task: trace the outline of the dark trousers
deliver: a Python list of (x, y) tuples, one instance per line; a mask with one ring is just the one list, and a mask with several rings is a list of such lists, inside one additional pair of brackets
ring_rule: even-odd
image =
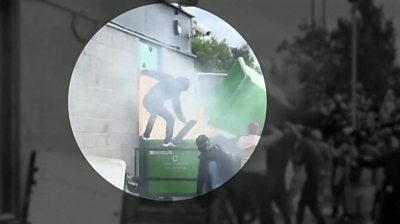
[(211, 179), (209, 175), (199, 175), (197, 179), (197, 195), (201, 195), (208, 192), (212, 191)]
[(269, 186), (267, 190), (267, 194), (266, 199), (267, 200), (263, 201), (261, 215), (261, 223), (266, 224), (273, 224), (275, 223), (273, 210), (272, 205), (273, 201), (275, 203), (280, 211), (281, 215), (285, 224), (291, 224), (290, 206), (287, 192), (286, 192), (284, 184), (280, 185), (282, 186)]
[(166, 133), (164, 141), (164, 143), (167, 143), (172, 141), (174, 125), (175, 120), (173, 115), (164, 107), (161, 105), (156, 108), (153, 107), (155, 106), (149, 106), (145, 104), (144, 105), (145, 107), (150, 114), (150, 116), (144, 133), (143, 136), (147, 138), (149, 137), (152, 130), (154, 126), (155, 121), (158, 116), (162, 117), (166, 122)]
[(342, 212), (346, 213), (345, 209), (343, 205), (344, 195), (344, 182), (337, 185), (331, 185), (331, 190), (333, 199), (332, 208), (332, 216), (335, 217), (336, 217), (339, 211), (339, 208), (341, 208), (345, 211)]
[(381, 208), (381, 212), (378, 223), (381, 224), (389, 224), (400, 223), (400, 195), (391, 194), (385, 193), (383, 197), (382, 207)]
[(259, 206), (265, 206), (266, 190), (266, 178), (263, 174), (246, 172), (240, 172), (236, 176), (226, 183), (224, 188), (227, 190), (228, 196), (237, 219), (237, 223), (240, 224), (246, 223), (245, 216), (250, 214), (250, 221), (254, 221), (257, 217), (257, 212), (260, 207), (261, 209), (261, 217), (265, 216), (265, 209)]
[(304, 219), (305, 208), (308, 207), (310, 211), (316, 220), (318, 224), (325, 224), (325, 222), (318, 204), (318, 184), (309, 182), (306, 181), (302, 190), (301, 197), (299, 202), (298, 207), (296, 218), (296, 224), (302, 224)]

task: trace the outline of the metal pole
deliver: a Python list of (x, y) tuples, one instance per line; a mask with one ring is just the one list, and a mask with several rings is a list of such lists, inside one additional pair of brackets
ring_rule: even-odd
[(357, 28), (356, 7), (356, 2), (353, 2), (352, 10), (352, 63), (352, 67), (351, 72), (352, 82), (351, 80), (352, 86), (352, 124), (353, 128), (357, 128), (357, 76)]
[(315, 0), (311, 0), (311, 28), (314, 29), (315, 17)]
[(326, 29), (326, 0), (322, 0), (322, 23), (323, 29)]

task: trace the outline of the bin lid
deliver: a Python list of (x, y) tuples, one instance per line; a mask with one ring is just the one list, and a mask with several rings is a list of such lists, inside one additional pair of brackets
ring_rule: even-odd
[(243, 58), (239, 58), (232, 67), (222, 83), (216, 90), (213, 102), (208, 109), (210, 121), (209, 121), (212, 126), (222, 129), (237, 135), (247, 134), (247, 127), (250, 122), (257, 122), (261, 126), (264, 124), (266, 112), (266, 103), (267, 99), (266, 94), (266, 88), (263, 76), (245, 64)]

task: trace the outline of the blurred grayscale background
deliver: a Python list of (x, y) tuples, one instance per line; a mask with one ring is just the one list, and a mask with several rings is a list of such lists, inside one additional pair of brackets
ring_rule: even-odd
[[(168, 1), (126, 0), (1, 0), (0, 6), (0, 223), (121, 223), (125, 224), (144, 223), (300, 223), (349, 223), (400, 223), (400, 203), (400, 112), (399, 87), (400, 81), (399, 39), (400, 19), (400, 2), (396, 0), (231, 0), (197, 1), (181, 0), (181, 6), (195, 6), (215, 14), (230, 24), (244, 37), (256, 56), (265, 78), (268, 91), (268, 104), (267, 121), (261, 136), (268, 146), (256, 148), (256, 153), (263, 152), (262, 157), (252, 156), (246, 166), (262, 166), (262, 172), (243, 170), (219, 189), (196, 199), (177, 202), (159, 202), (142, 199), (124, 193), (104, 180), (85, 160), (73, 136), (68, 111), (68, 93), (72, 71), (78, 58), (89, 39), (109, 21), (124, 12), (150, 3), (160, 3), (162, 7), (171, 7)], [(218, 23), (207, 27), (215, 36), (221, 35)], [(180, 12), (179, 5), (171, 8), (171, 13)], [(269, 136), (280, 136), (273, 141)]]

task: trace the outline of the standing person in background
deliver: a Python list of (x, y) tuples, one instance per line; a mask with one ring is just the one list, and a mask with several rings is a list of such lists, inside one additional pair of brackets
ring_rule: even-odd
[(359, 165), (356, 160), (361, 155), (369, 156), (373, 157), (376, 156), (376, 149), (366, 141), (367, 137), (365, 132), (358, 131), (353, 132), (356, 141), (349, 147), (347, 152), (344, 152), (344, 160), (343, 173), (345, 180), (345, 206), (351, 223), (360, 224), (367, 224), (371, 223), (371, 214), (372, 214), (375, 196), (375, 182), (374, 180), (375, 174), (373, 169), (364, 168)]
[(320, 159), (319, 163), (321, 164), (320, 177), (320, 184), (318, 196), (320, 204), (321, 203), (323, 202), (326, 191), (328, 189), (329, 185), (330, 172), (332, 161), (332, 157), (330, 149), (328, 145), (323, 141), (323, 137), (321, 131), (317, 130), (313, 130), (312, 133), (312, 137), (316, 145), (319, 155)]
[[(241, 137), (237, 144), (241, 151), (254, 152), (254, 154), (249, 153), (247, 158), (242, 156), (243, 162), (243, 167), (238, 175), (230, 181), (226, 188), (233, 208), (237, 217), (237, 223), (241, 224), (247, 221), (253, 221), (256, 219), (260, 205), (264, 203), (266, 196), (266, 179), (265, 177), (267, 169), (266, 165), (267, 149), (281, 139), (283, 135), (281, 131), (272, 125), (266, 125), (265, 129), (266, 131), (265, 135), (258, 142), (257, 137), (258, 129), (257, 125), (249, 124), (248, 132), (248, 136)], [(264, 215), (264, 209), (261, 207), (260, 215)], [(247, 162), (248, 157), (252, 157), (250, 161)], [(250, 219), (245, 220), (245, 217), (249, 217)], [(255, 150), (257, 144), (258, 149)]]
[(238, 147), (240, 148), (241, 160), (241, 168), (243, 167), (245, 163), (246, 163), (253, 153), (260, 139), (260, 128), (258, 124), (259, 123), (253, 122), (248, 125), (248, 135), (244, 136), (241, 137), (238, 141)]
[(378, 124), (377, 119), (379, 113), (379, 109), (380, 109), (378, 105), (372, 105), (367, 113), (367, 117), (366, 124), (367, 129), (371, 131), (371, 132), (375, 132), (377, 128)]
[(399, 176), (400, 172), (400, 142), (397, 136), (391, 135), (387, 139), (389, 151), (383, 155), (377, 158), (374, 158), (366, 155), (364, 156), (360, 156), (357, 161), (361, 166), (373, 168), (382, 167), (385, 175), (383, 186), (383, 196), (381, 210), (379, 219), (377, 224), (389, 224), (400, 223), (400, 180)]
[(396, 107), (394, 94), (392, 89), (388, 89), (384, 98), (384, 100), (382, 104), (381, 103), (380, 114), (380, 118), (383, 124), (387, 124), (391, 122), (392, 120), (393, 113), (396, 111)]
[(344, 176), (342, 173), (344, 164), (344, 159), (343, 152), (347, 151), (350, 146), (351, 148), (352, 138), (353, 137), (342, 131), (336, 141), (340, 143), (336, 147), (332, 144), (333, 151), (332, 156), (333, 154), (333, 163), (331, 181), (331, 190), (333, 199), (332, 204), (332, 215), (331, 213), (332, 218), (336, 218), (340, 211), (341, 208), (343, 216), (347, 214), (345, 210), (344, 203)]
[(303, 186), (297, 212), (296, 219), (296, 224), (302, 224), (304, 218), (305, 208), (308, 207), (316, 220), (318, 224), (325, 224), (325, 221), (323, 217), (319, 206), (318, 205), (318, 197), (319, 181), (321, 165), (320, 163), (318, 150), (315, 144), (312, 139), (311, 134), (311, 130), (305, 128), (302, 133), (303, 137), (297, 148), (298, 152), (298, 156), (297, 158), (299, 165), (305, 165), (306, 180)]
[(231, 155), (223, 151), (219, 145), (211, 145), (209, 138), (205, 135), (201, 135), (196, 138), (196, 143), (199, 153), (200, 151), (199, 159), (199, 163), (197, 183), (197, 192), (199, 195), (210, 191), (218, 187), (230, 179), (234, 175), (233, 162)]
[(283, 137), (274, 144), (271, 145), (267, 150), (267, 188), (266, 186), (267, 197), (262, 207), (262, 223), (271, 224), (275, 223), (272, 205), (273, 201), (277, 205), (282, 215), (285, 224), (291, 224), (291, 217), (290, 204), (287, 185), (285, 177), (286, 172), (289, 162), (292, 158), (294, 149), (294, 145), (299, 138), (300, 140), (300, 134), (297, 130), (291, 123), (287, 122), (283, 127)]
[(211, 144), (209, 138), (205, 135), (201, 135), (196, 138), (196, 143), (199, 153), (200, 151), (199, 160), (199, 164), (197, 180), (197, 195), (201, 195), (208, 192), (212, 190), (212, 185), (211, 176), (209, 171), (210, 151)]

